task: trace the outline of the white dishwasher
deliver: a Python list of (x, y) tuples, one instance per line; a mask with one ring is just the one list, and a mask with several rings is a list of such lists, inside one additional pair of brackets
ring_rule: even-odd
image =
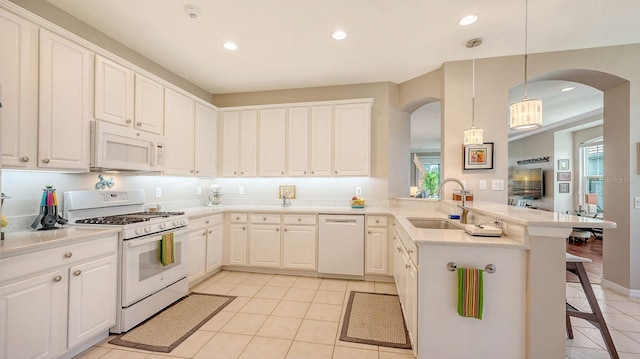
[(334, 215), (320, 214), (319, 219), (318, 262), (318, 272), (322, 274), (330, 274), (360, 276), (364, 276), (364, 215)]

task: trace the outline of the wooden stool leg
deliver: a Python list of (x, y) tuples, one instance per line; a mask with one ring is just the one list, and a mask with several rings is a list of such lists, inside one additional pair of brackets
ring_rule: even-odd
[(566, 316), (566, 325), (567, 335), (569, 339), (573, 339), (574, 337), (571, 324), (570, 317), (567, 313)]
[(595, 316), (596, 321), (588, 320), (600, 330), (611, 358), (615, 359), (619, 359), (619, 357), (604, 318), (600, 309), (585, 269), (583, 263), (577, 262), (579, 263), (575, 263), (575, 269), (592, 311)]

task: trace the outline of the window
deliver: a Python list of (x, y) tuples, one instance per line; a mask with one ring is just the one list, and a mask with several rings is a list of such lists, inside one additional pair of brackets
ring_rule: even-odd
[[(440, 178), (440, 157), (431, 155), (417, 155), (418, 159), (422, 165), (422, 168), (425, 174), (426, 174), (430, 177), (426, 183), (423, 182), (425, 187), (432, 187), (427, 195), (427, 196), (431, 196), (435, 195), (435, 190), (439, 186)], [(414, 178), (416, 186), (421, 182), (421, 178), (419, 178), (420, 171), (415, 171), (415, 178)]]
[[(580, 201), (589, 213), (603, 213), (604, 165), (603, 167), (604, 157), (604, 149), (601, 137), (584, 143), (581, 153), (582, 163), (582, 176), (581, 180), (585, 196)], [(594, 193), (597, 196), (587, 196)]]

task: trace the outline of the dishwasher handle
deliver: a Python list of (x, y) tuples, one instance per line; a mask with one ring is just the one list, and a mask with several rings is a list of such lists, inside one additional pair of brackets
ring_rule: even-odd
[(354, 224), (358, 222), (354, 219), (327, 219), (326, 218), (325, 223), (350, 223)]

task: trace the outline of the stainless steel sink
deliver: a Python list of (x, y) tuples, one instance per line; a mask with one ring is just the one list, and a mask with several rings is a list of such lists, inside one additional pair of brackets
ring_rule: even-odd
[(415, 218), (407, 218), (410, 223), (417, 228), (434, 229), (451, 229), (460, 230), (464, 229), (462, 225), (457, 223), (454, 223), (444, 219)]

